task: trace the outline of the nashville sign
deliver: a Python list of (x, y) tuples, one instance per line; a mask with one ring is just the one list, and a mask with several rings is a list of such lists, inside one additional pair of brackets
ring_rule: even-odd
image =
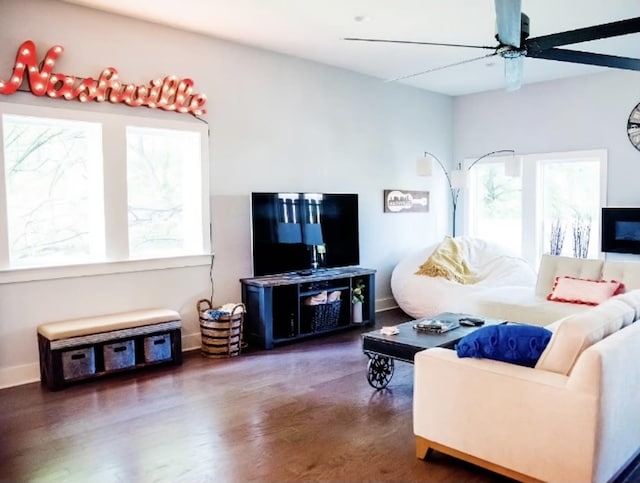
[(31, 93), (37, 96), (46, 95), (50, 97), (83, 102), (95, 101), (100, 102), (122, 103), (131, 106), (142, 106), (191, 114), (197, 116), (207, 113), (203, 107), (206, 102), (206, 95), (193, 92), (193, 81), (189, 79), (180, 79), (175, 76), (168, 76), (162, 79), (155, 79), (146, 85), (126, 84), (119, 81), (117, 69), (111, 67), (104, 69), (97, 79), (79, 77), (52, 72), (56, 61), (63, 51), (62, 46), (55, 46), (49, 49), (42, 63), (38, 66), (36, 48), (34, 42), (29, 40), (22, 43), (18, 49), (12, 75), (7, 81), (0, 79), (0, 94), (9, 95), (15, 93), (22, 84), (26, 74)]

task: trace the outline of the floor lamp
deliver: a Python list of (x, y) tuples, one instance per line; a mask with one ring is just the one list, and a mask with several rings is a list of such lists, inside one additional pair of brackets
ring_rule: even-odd
[(474, 160), (464, 171), (460, 162), (458, 168), (449, 172), (439, 158), (433, 154), (425, 151), (423, 157), (417, 159), (416, 170), (418, 176), (432, 176), (432, 161), (435, 160), (445, 174), (451, 196), (452, 204), (452, 236), (456, 237), (456, 214), (460, 190), (466, 187), (468, 178), (468, 171), (481, 160), (494, 155), (504, 155), (508, 154), (512, 158), (510, 163), (505, 163), (505, 174), (509, 176), (520, 176), (520, 162), (516, 163), (515, 152), (513, 149), (502, 149), (487, 153)]

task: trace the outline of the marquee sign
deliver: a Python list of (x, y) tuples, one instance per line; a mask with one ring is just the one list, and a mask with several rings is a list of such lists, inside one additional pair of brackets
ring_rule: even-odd
[(60, 73), (52, 73), (57, 59), (63, 52), (63, 48), (57, 45), (50, 48), (41, 64), (37, 65), (37, 55), (34, 41), (27, 40), (21, 44), (17, 52), (16, 59), (11, 76), (7, 81), (0, 79), (0, 94), (9, 95), (15, 93), (22, 84), (26, 74), (31, 93), (37, 96), (46, 95), (50, 97), (83, 102), (95, 101), (100, 102), (122, 103), (133, 107), (142, 106), (191, 114), (196, 116), (205, 114), (206, 95), (193, 92), (194, 82), (190, 79), (180, 79), (174, 75), (152, 80), (148, 85), (141, 85), (122, 83), (118, 77), (118, 71), (111, 67), (104, 69), (97, 79), (77, 77)]

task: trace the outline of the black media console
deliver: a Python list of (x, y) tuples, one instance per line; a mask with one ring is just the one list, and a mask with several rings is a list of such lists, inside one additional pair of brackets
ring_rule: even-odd
[[(320, 270), (302, 274), (298, 272), (241, 279), (242, 289), (242, 300), (247, 309), (243, 336), (250, 346), (270, 349), (278, 344), (364, 325), (372, 325), (375, 321), (375, 270), (357, 267), (340, 268)], [(362, 309), (362, 323), (353, 322), (351, 298), (353, 290), (359, 282), (365, 285), (363, 291), (365, 297)], [(336, 292), (340, 292), (340, 298), (324, 305), (309, 305), (310, 298), (325, 295), (337, 297)]]

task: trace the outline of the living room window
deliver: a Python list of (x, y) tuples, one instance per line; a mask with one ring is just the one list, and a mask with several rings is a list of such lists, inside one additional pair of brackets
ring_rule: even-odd
[(148, 128), (128, 126), (126, 131), (127, 141), (127, 177), (128, 201), (129, 254), (134, 257), (165, 256), (186, 253), (197, 253), (202, 244), (201, 183), (195, 182), (201, 179), (200, 136), (199, 132)]
[(469, 235), (503, 244), (537, 266), (543, 253), (594, 258), (599, 257), (600, 223), (600, 208), (606, 205), (606, 182), (607, 154), (605, 150), (534, 154), (516, 157), (522, 164), (522, 177), (509, 177), (504, 174), (504, 161), (489, 159), (485, 162), (481, 161), (469, 171), (470, 186), (466, 196), (466, 219)]
[(4, 157), (4, 168), (9, 265), (14, 267), (71, 263), (97, 260), (104, 257), (103, 202), (101, 182), (102, 159), (100, 149), (95, 149), (101, 145), (101, 124), (28, 116), (3, 115), (2, 122)]
[[(195, 119), (161, 119), (157, 115), (145, 117), (0, 103), (0, 196), (6, 209), (0, 213), (0, 270), (3, 274), (0, 283), (15, 269), (41, 270), (33, 279), (135, 270), (135, 262), (146, 263), (143, 269), (185, 265), (184, 257), (205, 257), (200, 262), (206, 263), (210, 251), (207, 144), (206, 126)], [(73, 273), (53, 274), (62, 267), (66, 267)], [(104, 269), (104, 265), (115, 262), (119, 268)]]
[(517, 253), (521, 253), (522, 239), (522, 178), (506, 176), (504, 162), (494, 158), (489, 158), (486, 162), (480, 161), (470, 172), (469, 190), (467, 194), (469, 207), (469, 224), (471, 236), (491, 241), (507, 246)]

